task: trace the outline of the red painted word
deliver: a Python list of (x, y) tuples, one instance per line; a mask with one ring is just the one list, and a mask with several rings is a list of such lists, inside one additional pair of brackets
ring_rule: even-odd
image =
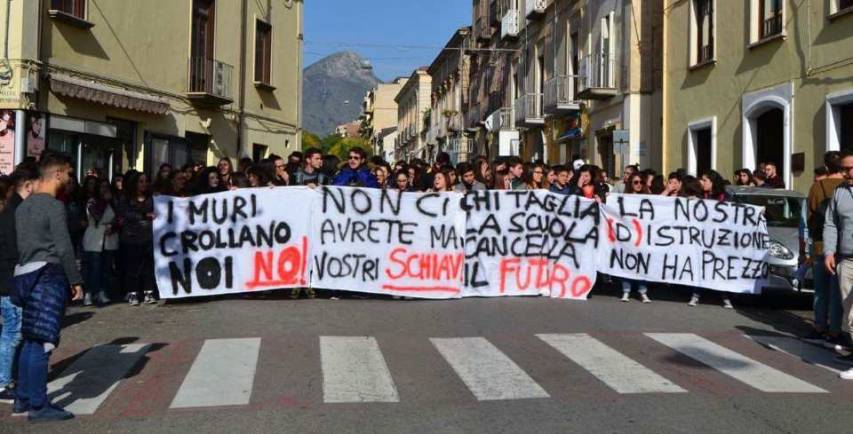
[(545, 258), (503, 258), (499, 265), (500, 294), (504, 294), (508, 287), (517, 289), (522, 292), (530, 290), (536, 291), (558, 287), (561, 299), (570, 294), (576, 298), (584, 297), (591, 289), (592, 285), (590, 279), (584, 275), (573, 276), (569, 268), (557, 262), (552, 262)]
[[(402, 286), (389, 284), (383, 286), (386, 290), (409, 292), (425, 292), (430, 291), (460, 293), (458, 286), (461, 279), (465, 254), (456, 253), (413, 252), (404, 247), (397, 247), (391, 251), (388, 257), (389, 265), (384, 271), (386, 276), (393, 281), (402, 279), (426, 282), (421, 286)], [(445, 285), (434, 286), (436, 282), (444, 282)]]
[(615, 244), (616, 241), (625, 242), (631, 241), (631, 239), (634, 239), (633, 245), (639, 247), (643, 241), (644, 233), (643, 228), (639, 220), (635, 218), (631, 220), (632, 228), (622, 222), (616, 221), (612, 218), (607, 218), (607, 230), (608, 240), (611, 244)]
[(248, 289), (277, 288), (296, 285), (306, 285), (308, 242), (308, 238), (303, 236), (301, 246), (294, 245), (286, 246), (278, 252), (268, 251), (259, 251), (254, 253), (253, 279), (245, 284)]

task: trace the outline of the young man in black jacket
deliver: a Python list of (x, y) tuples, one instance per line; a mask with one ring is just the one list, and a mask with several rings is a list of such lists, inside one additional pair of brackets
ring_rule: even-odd
[(16, 392), (15, 412), (28, 411), (28, 418), (32, 421), (64, 420), (72, 418), (73, 414), (51, 404), (47, 396), (47, 384), (48, 362), (50, 354), (59, 344), (61, 324), (69, 297), (69, 286), (72, 292), (71, 300), (82, 299), (82, 278), (77, 267), (73, 248), (67, 225), (65, 207), (55, 196), (68, 185), (72, 171), (69, 158), (56, 154), (43, 154), (39, 163), (39, 183), (33, 194), (19, 205), (15, 213), (16, 235), (19, 258), (15, 271), (13, 295), (13, 301), (22, 308), (22, 329), (23, 342), (18, 359), (18, 386)]
[(3, 321), (0, 336), (0, 402), (9, 403), (14, 402), (13, 379), (13, 368), (16, 351), (21, 339), (21, 308), (13, 304), (10, 297), (11, 287), (11, 281), (18, 258), (18, 253), (16, 236), (15, 213), (19, 204), (31, 194), (38, 178), (37, 167), (33, 164), (24, 163), (18, 166), (11, 176), (11, 180), (15, 191), (0, 214), (0, 315)]

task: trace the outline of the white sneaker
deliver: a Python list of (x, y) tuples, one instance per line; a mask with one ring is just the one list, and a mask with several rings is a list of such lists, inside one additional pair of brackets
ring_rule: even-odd
[(698, 305), (699, 301), (699, 296), (695, 295), (693, 295), (690, 300), (688, 304), (688, 306), (692, 307), (696, 307)]
[(725, 298), (723, 300), (723, 308), (726, 309), (732, 309), (734, 308), (730, 300), (731, 299)]
[(646, 303), (647, 304), (652, 302), (648, 296), (646, 295), (648, 294), (643, 293), (641, 296), (642, 303)]
[(84, 306), (92, 306), (93, 302), (93, 298), (91, 293), (85, 293), (83, 302)]
[(134, 293), (132, 293), (128, 295), (128, 301), (131, 306), (138, 306), (140, 303), (136, 294)]
[(847, 370), (840, 373), (839, 376), (841, 379), (848, 380), (853, 380), (853, 368)]
[(98, 302), (103, 305), (109, 304), (111, 301), (102, 291), (97, 297)]
[(146, 291), (144, 297), (144, 303), (147, 304), (156, 304), (157, 302), (153, 295), (153, 292), (150, 291)]
[(623, 293), (623, 295), (621, 299), (622, 302), (630, 302), (629, 293)]

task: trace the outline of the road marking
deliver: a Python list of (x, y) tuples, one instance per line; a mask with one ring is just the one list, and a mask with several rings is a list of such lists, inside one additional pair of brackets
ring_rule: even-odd
[(764, 392), (781, 393), (827, 393), (827, 391), (818, 387), (714, 343), (695, 334), (646, 333), (647, 336), (685, 355), (709, 366), (748, 385)]
[(617, 392), (624, 394), (647, 393), (683, 393), (687, 391), (651, 370), (587, 334), (539, 334), (537, 337), (556, 349), (565, 356), (589, 372)]
[(399, 402), (399, 396), (387, 365), (374, 337), (344, 337), (320, 336), (321, 366), (323, 374), (324, 403), (387, 402)]
[(149, 349), (149, 344), (129, 344), (127, 345), (103, 345), (94, 347), (89, 350), (79, 359), (75, 361), (56, 379), (48, 384), (48, 394), (51, 401), (76, 414), (83, 415), (90, 415), (95, 413), (99, 407), (131, 370), (144, 356)]
[(807, 363), (823, 368), (837, 374), (850, 367), (846, 364), (835, 359), (837, 353), (826, 349), (803, 341), (795, 337), (781, 336), (744, 335), (745, 337), (773, 350), (799, 358)]
[(206, 340), (172, 402), (169, 408), (184, 408), (241, 405), (249, 405), (261, 342), (261, 338), (243, 338), (241, 339), (216, 339)]
[(429, 339), (479, 401), (491, 400), (522, 399), (535, 398), (548, 398), (549, 394), (529, 376), (515, 363), (485, 338), (477, 337), (473, 338), (433, 338)]

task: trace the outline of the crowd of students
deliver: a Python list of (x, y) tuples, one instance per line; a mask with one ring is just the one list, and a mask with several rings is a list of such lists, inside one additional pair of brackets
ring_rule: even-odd
[[(392, 189), (410, 192), (438, 192), (501, 189), (509, 190), (539, 189), (565, 195), (576, 195), (603, 201), (609, 193), (677, 195), (726, 201), (726, 180), (714, 170), (708, 170), (695, 177), (680, 169), (664, 176), (651, 169), (642, 170), (636, 165), (625, 166), (622, 179), (614, 180), (602, 169), (575, 157), (570, 164), (549, 166), (540, 162), (524, 162), (518, 157), (503, 157), (490, 161), (485, 156), (453, 165), (448, 154), (440, 152), (432, 164), (418, 159), (390, 164), (378, 157), (370, 157), (360, 148), (351, 149), (345, 162), (314, 148), (290, 154), (286, 159), (276, 154), (259, 161), (243, 157), (235, 167), (230, 158), (222, 158), (217, 165), (208, 167), (199, 163), (175, 167), (167, 163), (161, 165), (151, 179), (144, 173), (132, 170), (108, 179), (96, 170), (88, 171), (79, 185), (74, 176), (58, 197), (66, 206), (68, 228), (85, 284), (84, 305), (106, 305), (116, 298), (122, 298), (132, 305), (157, 303), (152, 244), (152, 225), (154, 218), (153, 195), (183, 197), (207, 194), (242, 188), (274, 186), (314, 186), (329, 185)], [(37, 174), (34, 161), (26, 161), (9, 177), (0, 178), (0, 210), (8, 204), (21, 200), (17, 191)], [(781, 181), (772, 163), (765, 163), (754, 172), (744, 169), (735, 172), (734, 185), (781, 187)], [(637, 288), (643, 301), (648, 303), (647, 286), (642, 282), (623, 282), (626, 302), (632, 286)], [(700, 294), (697, 290), (689, 302), (692, 307), (698, 303)], [(724, 306), (731, 307), (729, 300), (724, 297)]]

